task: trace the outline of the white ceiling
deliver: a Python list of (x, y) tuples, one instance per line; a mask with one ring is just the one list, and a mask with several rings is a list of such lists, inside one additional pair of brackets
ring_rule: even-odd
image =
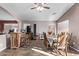
[(4, 9), (0, 7), (0, 20), (15, 20), (13, 16), (12, 16)]
[[(34, 7), (34, 4), (32, 3), (0, 3), (0, 7), (1, 5), (3, 7), (15, 17), (23, 21), (55, 21), (60, 17), (68, 10), (69, 10), (69, 8), (73, 5), (75, 4), (72, 3), (48, 3), (48, 6), (51, 8), (48, 10), (46, 10), (42, 12), (38, 12), (37, 10), (31, 10), (30, 8)], [(55, 15), (51, 15), (55, 12), (57, 13)]]

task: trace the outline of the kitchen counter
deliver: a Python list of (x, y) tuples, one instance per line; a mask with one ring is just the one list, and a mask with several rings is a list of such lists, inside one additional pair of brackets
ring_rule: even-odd
[(2, 36), (0, 33), (0, 51), (4, 50), (5, 48), (6, 50), (6, 34), (2, 34)]

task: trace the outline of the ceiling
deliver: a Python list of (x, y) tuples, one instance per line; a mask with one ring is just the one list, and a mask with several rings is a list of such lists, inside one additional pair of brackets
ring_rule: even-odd
[[(31, 10), (30, 8), (34, 7), (34, 4), (32, 3), (0, 3), (0, 7), (1, 6), (14, 16), (14, 18), (17, 18), (22, 21), (56, 21), (56, 20), (60, 18), (58, 17), (60, 17), (68, 10), (70, 10), (68, 9), (74, 5), (75, 4), (71, 3), (48, 3), (48, 6), (51, 8), (42, 12), (40, 12), (36, 10)], [(52, 14), (55, 13), (57, 14)]]

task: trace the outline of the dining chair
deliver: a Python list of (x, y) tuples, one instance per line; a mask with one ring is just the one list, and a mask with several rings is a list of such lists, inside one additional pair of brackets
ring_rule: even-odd
[(67, 56), (67, 51), (69, 46), (70, 34), (69, 33), (65, 33), (59, 37), (58, 38), (57, 44), (56, 47), (56, 52), (62, 55), (59, 50), (60, 50), (64, 51), (66, 56)]
[(25, 36), (26, 45), (30, 45), (31, 43), (32, 37), (32, 33), (26, 33)]
[(29, 45), (31, 45), (32, 35), (32, 33), (28, 33), (28, 41)]
[(22, 48), (25, 44), (25, 33), (21, 33), (20, 45)]
[(36, 37), (36, 46), (40, 47), (40, 34), (37, 34)]
[(46, 47), (47, 49), (49, 47), (49, 43), (47, 39), (46, 33), (43, 32), (44, 38), (44, 44)]

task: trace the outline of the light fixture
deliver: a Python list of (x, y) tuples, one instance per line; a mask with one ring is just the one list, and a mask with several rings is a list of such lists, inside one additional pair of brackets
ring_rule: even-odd
[(40, 12), (41, 12), (47, 9), (49, 9), (51, 8), (47, 6), (47, 3), (33, 3), (36, 5), (32, 8), (30, 9), (35, 9)]
[(39, 7), (36, 8), (36, 10), (40, 12), (44, 10), (44, 8), (39, 6)]

